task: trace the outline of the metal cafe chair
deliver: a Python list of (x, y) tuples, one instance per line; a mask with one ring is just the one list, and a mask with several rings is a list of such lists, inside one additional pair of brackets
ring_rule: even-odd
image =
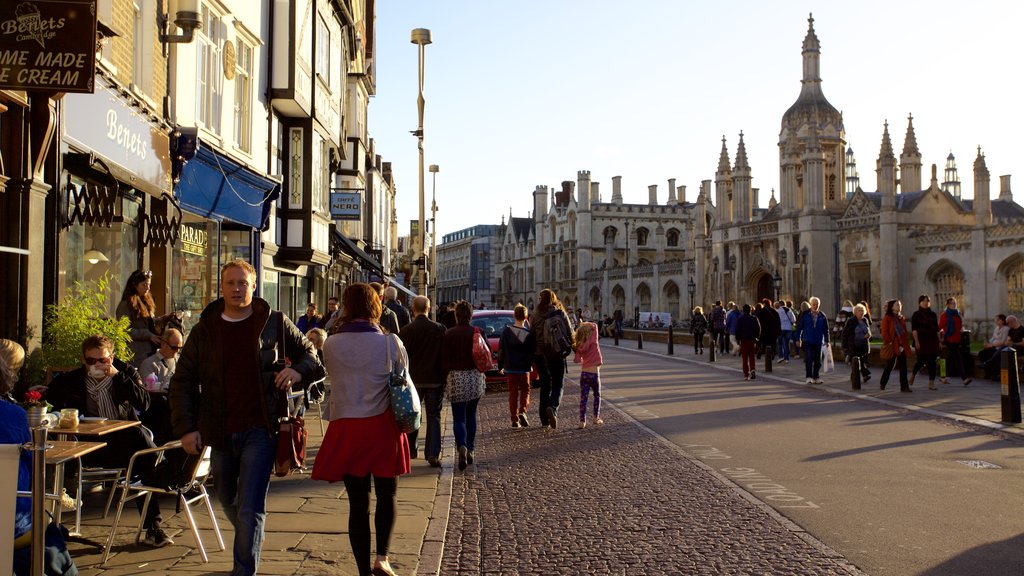
[(200, 554), (204, 563), (210, 562), (202, 541), (192, 508), (193, 504), (203, 503), (210, 518), (220, 551), (225, 550), (225, 545), (217, 522), (209, 495), (204, 485), (211, 471), (211, 447), (205, 447), (200, 457), (195, 459), (190, 470), (182, 470), (183, 474), (174, 487), (148, 485), (141, 481), (132, 481), (134, 464), (137, 458), (146, 454), (159, 453), (158, 462), (163, 461), (166, 451), (182, 449), (180, 441), (173, 441), (159, 447), (137, 451), (130, 460), (125, 478), (120, 481), (117, 486), (121, 491), (117, 509), (100, 566), (106, 565), (125, 503), (140, 497), (146, 498), (135, 537), (135, 543), (139, 542), (145, 516), (151, 499), (153, 495), (176, 495), (183, 510)]

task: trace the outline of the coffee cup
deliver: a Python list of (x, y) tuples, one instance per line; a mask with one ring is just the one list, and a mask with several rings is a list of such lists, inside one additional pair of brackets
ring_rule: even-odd
[(60, 415), (56, 413), (49, 413), (44, 415), (41, 420), (41, 426), (48, 428), (56, 427), (60, 419)]

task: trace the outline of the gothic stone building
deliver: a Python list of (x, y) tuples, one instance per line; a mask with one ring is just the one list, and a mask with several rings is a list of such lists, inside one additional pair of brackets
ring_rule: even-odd
[(991, 197), (989, 172), (980, 146), (973, 167), (974, 199), (963, 199), (954, 156), (947, 157), (941, 184), (934, 164), (926, 187), (912, 117), (908, 121), (902, 152), (897, 161), (886, 121), (876, 165), (876, 191), (861, 190), (853, 153), (846, 140), (842, 114), (823, 96), (820, 74), (820, 46), (811, 18), (803, 44), (803, 79), (798, 99), (781, 117), (778, 199), (771, 198), (766, 209), (759, 208), (742, 134), (732, 163), (724, 139), (713, 184), (705, 179), (695, 203), (685, 202), (685, 187), (670, 186), (669, 201), (659, 206), (653, 185), (648, 205), (622, 204), (619, 177), (614, 178), (612, 203), (601, 203), (597, 182), (591, 182), (589, 172), (579, 171), (577, 183), (566, 182), (548, 205), (546, 186), (535, 189), (533, 218), (512, 218), (504, 228), (495, 267), (500, 303), (508, 307), (520, 301), (530, 305), (541, 288), (552, 287), (569, 306), (589, 305), (601, 313), (623, 308), (628, 318), (636, 310), (670, 312), (676, 320), (689, 315), (688, 291), (692, 281), (694, 305), (707, 305), (717, 299), (751, 302), (775, 295), (798, 302), (817, 295), (826, 311), (833, 314), (844, 300), (868, 301), (877, 318), (886, 299), (897, 298), (912, 312), (920, 294), (930, 294), (937, 308), (950, 296), (957, 297), (969, 327), (982, 327), (997, 313), (1024, 313), (1024, 209), (1012, 200), (1009, 175), (1001, 177), (999, 196)]

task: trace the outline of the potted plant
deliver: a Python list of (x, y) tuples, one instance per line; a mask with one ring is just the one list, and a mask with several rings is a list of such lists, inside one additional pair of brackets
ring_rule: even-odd
[(33, 390), (24, 393), (23, 398), (19, 405), (26, 410), (28, 417), (28, 424), (30, 428), (38, 427), (41, 423), (44, 416), (51, 407), (43, 398), (41, 392)]
[(97, 334), (105, 335), (114, 342), (114, 357), (129, 363), (134, 356), (128, 344), (131, 340), (128, 317), (117, 318), (112, 315), (106, 303), (110, 301), (111, 279), (108, 274), (96, 281), (86, 283), (76, 282), (61, 301), (46, 308), (43, 331), (43, 345), (30, 356), (26, 370), (26, 383), (29, 387), (45, 383), (47, 369), (64, 369), (78, 367), (81, 363), (81, 344), (88, 337)]

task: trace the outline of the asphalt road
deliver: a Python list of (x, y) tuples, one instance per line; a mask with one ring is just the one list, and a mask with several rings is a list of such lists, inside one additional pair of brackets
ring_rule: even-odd
[[(1001, 574), (1018, 576), (1024, 572), (1024, 443), (940, 419), (933, 419), (859, 400), (845, 399), (773, 379), (759, 372), (757, 381), (744, 382), (739, 371), (605, 347), (601, 381), (605, 397), (644, 425), (717, 470), (873, 576)], [(738, 368), (738, 359), (728, 358), (721, 365)], [(566, 398), (573, 398), (575, 386), (566, 385)]]

